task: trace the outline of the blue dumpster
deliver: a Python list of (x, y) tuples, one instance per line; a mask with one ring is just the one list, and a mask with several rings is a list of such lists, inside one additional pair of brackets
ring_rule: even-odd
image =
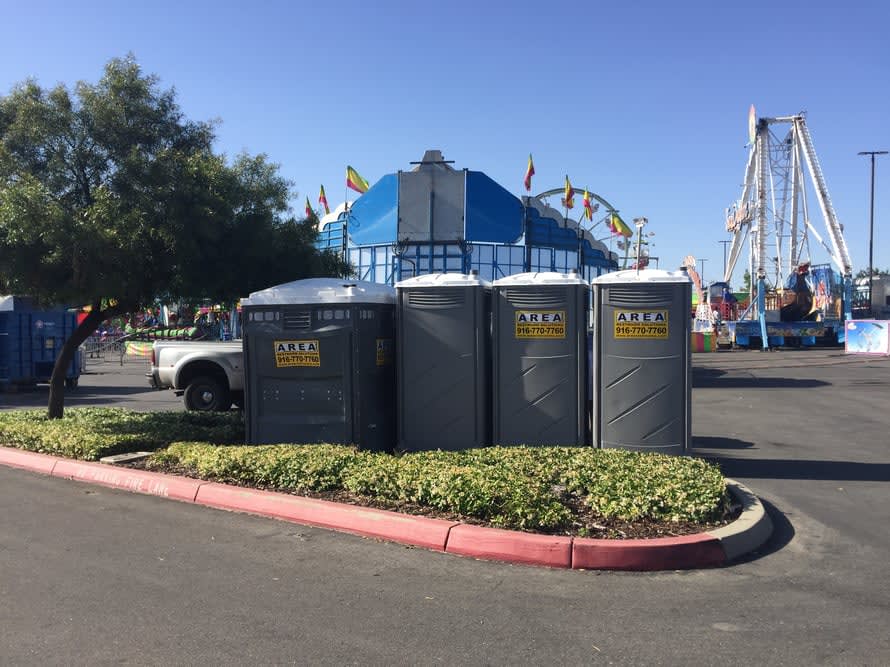
[[(56, 360), (64, 343), (77, 327), (76, 313), (61, 309), (55, 310), (33, 310), (26, 299), (5, 297), (1, 304), (9, 310), (0, 310), (0, 387), (11, 384), (33, 384), (50, 380)], [(78, 350), (66, 373), (66, 386), (76, 386), (80, 373), (80, 354)]]

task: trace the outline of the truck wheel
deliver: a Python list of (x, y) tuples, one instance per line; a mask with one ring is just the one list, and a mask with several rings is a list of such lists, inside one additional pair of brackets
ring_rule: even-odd
[(184, 395), (184, 402), (186, 409), (196, 411), (227, 411), (231, 405), (228, 388), (214, 378), (207, 376), (200, 376), (193, 379), (186, 388)]

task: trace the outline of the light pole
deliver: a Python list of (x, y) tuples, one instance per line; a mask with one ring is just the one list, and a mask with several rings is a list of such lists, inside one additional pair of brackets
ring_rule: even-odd
[(637, 228), (638, 237), (636, 253), (636, 265), (637, 271), (639, 274), (640, 266), (640, 257), (643, 234), (642, 233), (643, 227), (648, 223), (648, 219), (645, 217), (639, 217), (632, 220)]
[(873, 271), (873, 238), (874, 216), (874, 191), (875, 169), (875, 155), (886, 155), (889, 151), (862, 151), (857, 155), (869, 155), (871, 158), (871, 177), (870, 200), (870, 223), (869, 246), (868, 282), (869, 304), (869, 314), (873, 316), (872, 307), (872, 293)]

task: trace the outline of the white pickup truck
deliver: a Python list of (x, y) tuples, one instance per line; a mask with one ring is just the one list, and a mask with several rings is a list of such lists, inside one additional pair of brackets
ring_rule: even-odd
[(173, 389), (176, 394), (183, 396), (186, 409), (201, 411), (228, 411), (233, 404), (243, 409), (244, 393), (243, 352), (242, 340), (228, 342), (182, 341), (155, 341), (152, 348), (151, 369), (146, 375), (151, 386), (157, 389)]

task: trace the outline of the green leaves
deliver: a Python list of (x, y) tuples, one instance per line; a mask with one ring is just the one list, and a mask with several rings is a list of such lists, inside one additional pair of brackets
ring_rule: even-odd
[(264, 155), (240, 155), (229, 165), (224, 156), (213, 154), (213, 124), (188, 120), (177, 104), (174, 89), (162, 89), (158, 77), (144, 73), (132, 55), (109, 61), (98, 83), (79, 82), (71, 93), (64, 85), (47, 90), (28, 80), (0, 98), (0, 282), (15, 293), (31, 295), (44, 302), (77, 305), (109, 299), (141, 308), (159, 296), (190, 297), (229, 301), (270, 285), (346, 269), (315, 250), (315, 226), (287, 219), (290, 184)]
[(508, 448), (494, 447), (456, 452), (419, 452), (398, 456), (357, 451), (348, 447), (329, 445), (282, 445), (251, 447), (218, 447), (196, 442), (178, 442), (153, 457), (157, 466), (175, 465), (189, 469), (201, 477), (247, 485), (299, 492), (345, 491), (399, 508), (405, 504), (471, 518), (512, 529), (556, 531), (569, 529), (575, 521), (572, 505), (581, 502), (601, 519), (691, 521), (718, 520), (724, 513), (725, 481), (717, 468), (699, 459), (586, 448)]
[(424, 509), (513, 529), (556, 532), (587, 529), (577, 512), (580, 506), (598, 520), (704, 522), (721, 519), (728, 502), (724, 478), (716, 467), (700, 459), (612, 450), (559, 447), (492, 447), (454, 452), (431, 451), (398, 455), (364, 452), (340, 444), (243, 446), (244, 429), (240, 413), (163, 412), (142, 413), (113, 408), (77, 408), (66, 411), (63, 420), (48, 420), (42, 411), (0, 411), (0, 444), (91, 461), (115, 453), (140, 450), (157, 450), (148, 466), (184, 470), (200, 478), (298, 493), (328, 493), (345, 492), (388, 507)]
[[(188, 120), (178, 106), (174, 90), (161, 88), (158, 77), (144, 73), (132, 55), (109, 61), (98, 83), (79, 82), (71, 93), (63, 84), (46, 90), (33, 81), (24, 82), (0, 99), (0, 287), (5, 292), (35, 297), (40, 303), (73, 306), (111, 301), (133, 312), (160, 298), (187, 298), (231, 302), (257, 289), (306, 277), (344, 273), (348, 267), (313, 248), (317, 230), (310, 224), (286, 220), (289, 184), (264, 156), (239, 156), (232, 165), (212, 151), (213, 124)], [(78, 329), (57, 357), (49, 413), (62, 415), (62, 371), (72, 359), (76, 345), (92, 331)]]
[(187, 438), (222, 444), (244, 442), (244, 431), (240, 413), (197, 413), (193, 412), (143, 413), (114, 408), (74, 408), (67, 411), (62, 419), (48, 419), (44, 410), (0, 411), (0, 444), (45, 453), (86, 460), (95, 460), (112, 454), (142, 450), (150, 451), (166, 446), (175, 439)]

